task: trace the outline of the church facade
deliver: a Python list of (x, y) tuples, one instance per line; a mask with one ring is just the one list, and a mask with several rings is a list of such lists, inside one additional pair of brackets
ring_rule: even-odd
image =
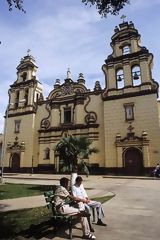
[(58, 78), (55, 82), (53, 89), (45, 100), (43, 95), (42, 86), (36, 74), (38, 68), (33, 56), (29, 54), (22, 58), (17, 68), (17, 80), (10, 86), (9, 93), (9, 102), (6, 113), (6, 121), (4, 161), (5, 171), (16, 172), (60, 172), (63, 163), (63, 159), (59, 159), (58, 154), (54, 149), (58, 142), (66, 135), (82, 136), (86, 136), (93, 140), (92, 146), (99, 149), (99, 153), (92, 155), (86, 160), (94, 169), (96, 173), (110, 173), (132, 175), (142, 175), (153, 168), (160, 161), (160, 127), (158, 93), (159, 85), (152, 77), (152, 68), (153, 56), (146, 47), (140, 46), (140, 35), (132, 22), (124, 22), (114, 29), (114, 33), (111, 39), (112, 54), (108, 56), (102, 67), (105, 79), (105, 87), (103, 90), (99, 81), (96, 81), (92, 91), (85, 86), (85, 79), (82, 73), (80, 73), (77, 80), (72, 79), (70, 70), (68, 69), (66, 78), (62, 83)]

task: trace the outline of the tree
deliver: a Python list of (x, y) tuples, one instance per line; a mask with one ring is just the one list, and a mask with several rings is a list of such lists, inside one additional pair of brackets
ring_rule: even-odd
[(83, 136), (77, 137), (70, 135), (68, 136), (63, 138), (56, 146), (54, 150), (58, 152), (59, 154), (59, 158), (62, 159), (65, 167), (68, 166), (69, 170), (68, 168), (69, 171), (73, 171), (77, 170), (78, 164), (78, 159), (82, 159), (87, 157), (93, 153), (97, 153), (98, 151), (98, 149), (94, 147), (90, 147), (92, 143), (92, 139), (91, 141), (88, 137)]
[(82, 0), (83, 3), (87, 5), (88, 4), (90, 4), (90, 6), (95, 5), (99, 14), (103, 17), (107, 17), (107, 16), (110, 12), (112, 15), (116, 15), (120, 13), (119, 12), (125, 5), (130, 3), (130, 0)]
[[(108, 13), (115, 15), (119, 14), (119, 12), (125, 5), (130, 3), (130, 0), (81, 0), (85, 5), (90, 4), (90, 6), (95, 5), (99, 14), (103, 17), (107, 17)], [(13, 8), (14, 7), (24, 12), (25, 12), (24, 8), (23, 7), (23, 0), (6, 0), (8, 4), (10, 12)]]
[(13, 7), (17, 8), (17, 9), (22, 11), (22, 12), (26, 13), (26, 12), (23, 7), (23, 0), (6, 0), (8, 4), (9, 10), (10, 11), (12, 11)]

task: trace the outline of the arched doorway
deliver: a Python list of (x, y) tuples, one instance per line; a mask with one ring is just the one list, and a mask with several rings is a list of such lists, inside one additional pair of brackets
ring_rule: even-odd
[(139, 149), (135, 148), (128, 148), (124, 153), (124, 165), (125, 173), (126, 175), (135, 176), (139, 176), (143, 174), (143, 157), (142, 153)]
[(19, 172), (20, 170), (20, 155), (17, 153), (13, 153), (11, 163), (11, 172)]

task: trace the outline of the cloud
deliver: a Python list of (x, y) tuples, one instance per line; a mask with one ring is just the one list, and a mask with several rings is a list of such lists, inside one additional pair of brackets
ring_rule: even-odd
[(144, 9), (142, 10), (145, 11), (145, 9), (152, 8), (154, 8), (160, 6), (160, 1), (158, 0), (151, 1), (149, 0), (135, 0), (133, 1), (131, 0), (131, 9), (132, 11)]
[[(78, 8), (72, 7), (63, 8), (55, 14), (46, 16), (45, 14), (40, 17), (36, 14), (32, 16), (28, 16), (27, 19), (23, 20), (24, 24), (23, 25), (16, 23), (14, 25), (8, 21), (0, 20), (1, 38), (2, 43), (0, 55), (1, 71), (0, 82), (1, 86), (0, 91), (1, 95), (0, 100), (1, 105), (0, 112), (1, 117), (0, 118), (0, 131), (2, 131), (4, 121), (3, 117), (8, 101), (8, 93), (9, 85), (13, 83), (16, 79), (16, 68), (21, 58), (25, 55), (28, 48), (32, 49), (32, 53), (35, 57), (39, 66), (39, 72), (38, 72), (40, 80), (43, 83), (44, 93), (46, 97), (52, 89), (56, 78), (62, 78), (62, 81), (66, 76), (67, 67), (70, 67), (75, 73), (74, 77), (78, 77), (78, 73), (84, 69), (83, 65), (89, 62), (89, 53), (92, 49), (90, 46), (94, 38), (96, 39), (96, 32), (94, 29), (93, 24), (99, 21), (98, 13), (89, 12), (85, 9), (80, 12)], [(81, 67), (79, 64), (81, 61)]]

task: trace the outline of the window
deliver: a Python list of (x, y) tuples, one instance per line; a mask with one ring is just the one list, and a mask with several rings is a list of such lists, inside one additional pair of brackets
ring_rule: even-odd
[(27, 72), (25, 72), (22, 74), (22, 78), (24, 82), (27, 78)]
[(24, 99), (26, 100), (24, 104), (26, 107), (28, 103), (28, 96), (29, 90), (27, 89), (25, 89)]
[(133, 86), (137, 86), (141, 84), (141, 75), (140, 68), (137, 64), (136, 66), (133, 66), (132, 69), (132, 78)]
[(64, 108), (64, 123), (71, 123), (71, 107), (66, 107), (68, 108)]
[(125, 113), (125, 120), (128, 121), (134, 120), (134, 108), (133, 110), (134, 106), (134, 103), (126, 103), (125, 105), (124, 103)]
[(124, 78), (123, 69), (118, 69), (116, 73), (116, 74), (117, 88), (120, 89), (124, 87)]
[(15, 133), (19, 133), (20, 131), (20, 125), (21, 121), (19, 120), (15, 120), (15, 127), (14, 131)]
[(36, 102), (37, 102), (39, 98), (39, 94), (37, 92), (36, 94)]
[(19, 91), (16, 91), (15, 96), (15, 107), (18, 107), (19, 97)]
[(44, 159), (50, 159), (50, 149), (48, 148), (47, 147), (44, 151)]
[(127, 45), (123, 47), (122, 50), (123, 55), (129, 54), (130, 53), (130, 49), (129, 45)]

